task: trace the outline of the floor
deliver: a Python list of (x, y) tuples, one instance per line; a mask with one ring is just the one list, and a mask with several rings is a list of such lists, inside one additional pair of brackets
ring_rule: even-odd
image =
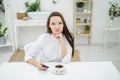
[(109, 46), (106, 48), (103, 47), (103, 45), (83, 45), (81, 46), (77, 46), (78, 50), (79, 48), (80, 53), (80, 57), (81, 61), (112, 61), (112, 62), (119, 71), (120, 73), (120, 47), (113, 46)]
[[(120, 47), (110, 47), (104, 48), (103, 45), (76, 45), (76, 48), (79, 49), (80, 53), (80, 57), (81, 61), (112, 61), (115, 66), (119, 71), (120, 73)], [(0, 66), (3, 62), (7, 62), (9, 60), (13, 53), (11, 47), (3, 47), (5, 48), (0, 48)]]
[(0, 47), (0, 65), (4, 62), (8, 62), (13, 53), (12, 48), (13, 47), (10, 46), (6, 47)]

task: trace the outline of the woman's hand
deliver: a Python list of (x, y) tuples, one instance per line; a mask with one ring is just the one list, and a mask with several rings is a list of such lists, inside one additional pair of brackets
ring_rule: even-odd
[(47, 67), (42, 66), (43, 64), (42, 63), (37, 61), (32, 58), (30, 58), (30, 60), (29, 58), (27, 62), (35, 66), (40, 70), (44, 70), (43, 71), (47, 70)]
[(44, 71), (48, 69), (48, 68), (41, 65), (44, 65), (38, 62), (37, 65), (37, 66), (39, 70), (43, 70)]
[(58, 34), (54, 34), (54, 37), (58, 39), (62, 38), (62, 33)]

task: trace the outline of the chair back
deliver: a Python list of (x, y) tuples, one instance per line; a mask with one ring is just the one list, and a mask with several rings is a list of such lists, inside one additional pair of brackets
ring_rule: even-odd
[(72, 61), (80, 61), (80, 53), (78, 49), (75, 49), (74, 54), (74, 55), (71, 60)]
[(35, 42), (32, 42), (27, 44), (24, 46), (24, 50), (26, 54), (27, 50), (29, 50), (34, 43)]

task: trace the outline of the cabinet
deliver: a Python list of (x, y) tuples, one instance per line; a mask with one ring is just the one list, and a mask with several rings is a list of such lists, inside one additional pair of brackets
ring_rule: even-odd
[[(74, 0), (73, 18), (74, 22), (73, 20), (74, 23), (73, 24), (74, 28), (73, 26), (74, 32), (73, 30), (75, 38), (75, 39), (79, 37), (79, 38), (88, 37), (84, 39), (89, 39), (87, 40), (89, 45), (90, 43), (91, 45), (91, 34), (92, 20), (92, 12), (93, 0)], [(82, 8), (77, 8), (80, 7)]]
[[(14, 42), (15, 50), (17, 50), (22, 43), (22, 39), (23, 39), (21, 35), (19, 34), (23, 33), (19, 30), (22, 28), (24, 28), (31, 29), (29, 28), (33, 29), (37, 27), (38, 29), (39, 30), (43, 30), (41, 31), (38, 32), (41, 32), (36, 34), (39, 34), (43, 32), (42, 31), (44, 32), (43, 33), (47, 32), (46, 31), (46, 20), (29, 20), (25, 21), (21, 20), (14, 20)], [(35, 36), (31, 36), (33, 38), (37, 35), (33, 35)], [(29, 35), (33, 34), (33, 32), (30, 34)], [(28, 34), (23, 34), (26, 35)], [(28, 37), (30, 36), (27, 36), (27, 38)], [(29, 39), (30, 38), (28, 38), (28, 39)]]

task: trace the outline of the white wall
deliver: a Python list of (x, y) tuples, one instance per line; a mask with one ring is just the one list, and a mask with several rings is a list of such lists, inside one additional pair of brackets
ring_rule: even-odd
[[(64, 0), (66, 1), (60, 0), (59, 3), (55, 4), (52, 3), (52, 0), (41, 0), (41, 10), (43, 10), (44, 12), (44, 10), (52, 12), (50, 11), (58, 11), (62, 13), (70, 30), (73, 31), (72, 29), (73, 27), (73, 0)], [(24, 5), (25, 2), (27, 1), (32, 2), (36, 0), (18, 0), (20, 1), (14, 0), (8, 0), (10, 1), (11, 15), (11, 19), (16, 19), (16, 12), (24, 12), (26, 9)], [(67, 2), (67, 6), (66, 4)]]
[[(94, 44), (99, 43), (103, 43), (104, 33), (104, 29), (108, 23), (109, 19), (108, 14), (108, 8), (110, 7), (109, 2), (109, 1), (113, 1), (119, 3), (120, 5), (120, 1), (118, 0), (92, 0), (94, 1), (93, 4), (93, 19), (92, 34), (92, 43)], [(73, 31), (73, 0), (59, 0), (59, 3), (58, 4), (54, 4), (53, 5), (52, 0), (41, 0), (41, 10), (56, 11), (58, 11), (62, 13), (70, 30)], [(10, 13), (11, 17), (10, 15), (11, 19), (11, 23), (13, 23), (13, 21), (16, 17), (16, 12), (18, 12), (25, 11), (26, 9), (24, 5), (24, 2), (29, 1), (36, 1), (34, 0), (18, 0), (20, 1), (16, 0), (9, 0), (10, 2), (10, 8), (12, 11)], [(119, 20), (118, 22), (120, 22)], [(28, 36), (30, 36), (29, 34)], [(25, 42), (24, 40), (23, 42)], [(24, 32), (23, 33), (24, 35)]]
[(4, 27), (5, 22), (5, 18), (4, 11), (3, 13), (0, 9), (0, 23), (4, 24), (3, 25)]
[[(117, 2), (120, 6), (120, 1), (118, 0), (94, 0), (93, 11), (93, 20), (92, 35), (92, 42), (95, 43), (103, 43), (104, 37), (104, 29), (107, 25), (109, 21), (108, 11), (109, 7), (110, 7), (109, 2)], [(120, 23), (120, 17), (119, 20), (116, 22)], [(116, 36), (111, 36), (114, 37), (116, 38)]]
[(41, 0), (41, 10), (55, 11), (58, 11), (62, 13), (64, 17), (64, 18), (66, 21), (66, 23), (71, 31), (73, 31), (73, 0), (58, 0), (60, 1), (56, 4), (54, 4), (53, 5), (52, 0)]

